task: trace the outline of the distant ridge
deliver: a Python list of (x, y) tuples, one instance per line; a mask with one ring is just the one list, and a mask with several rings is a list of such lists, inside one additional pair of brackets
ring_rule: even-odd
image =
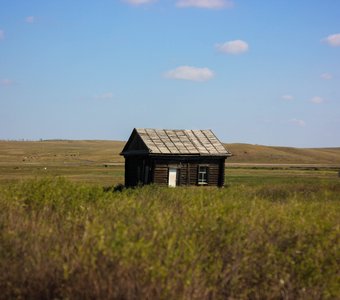
[(280, 164), (340, 164), (340, 147), (332, 148), (301, 148), (287, 147), (269, 146), (236, 143), (232, 144), (227, 144), (228, 148), (231, 152), (234, 155), (226, 161), (228, 162), (233, 163), (257, 163)]
[[(96, 140), (43, 140), (41, 141), (0, 141), (0, 163), (17, 162), (25, 160), (27, 162), (31, 160), (38, 163), (40, 161), (52, 161), (56, 163), (64, 161), (65, 157), (69, 160), (74, 160), (95, 163), (114, 163), (118, 162), (122, 163), (124, 160), (119, 154), (122, 150), (126, 142), (120, 141)], [(340, 166), (340, 147), (332, 148), (300, 148), (269, 146), (234, 143), (225, 143), (226, 148), (234, 155), (227, 159), (227, 163), (262, 164), (324, 164)], [(24, 157), (32, 157), (30, 160)]]

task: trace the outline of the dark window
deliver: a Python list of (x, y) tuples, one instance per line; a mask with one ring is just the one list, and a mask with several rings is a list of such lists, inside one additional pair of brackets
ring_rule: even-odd
[(206, 166), (199, 166), (198, 169), (198, 183), (199, 185), (203, 185), (208, 184), (208, 167)]

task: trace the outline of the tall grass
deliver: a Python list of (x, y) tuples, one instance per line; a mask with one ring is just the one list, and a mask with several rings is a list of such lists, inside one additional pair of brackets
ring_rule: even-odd
[(106, 191), (101, 188), (72, 183), (64, 179), (45, 179), (30, 181), (0, 188), (0, 299), (22, 298), (33, 299), (49, 298), (78, 299), (233, 299), (332, 299), (340, 297), (339, 267), (340, 257), (339, 250), (340, 184), (316, 185), (283, 185), (251, 187), (235, 185), (223, 189), (207, 188), (181, 188), (171, 189), (152, 186), (118, 192)]

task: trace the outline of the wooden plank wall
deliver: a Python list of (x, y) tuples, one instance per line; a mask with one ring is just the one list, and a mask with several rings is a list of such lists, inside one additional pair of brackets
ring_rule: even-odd
[(217, 162), (209, 165), (208, 176), (208, 185), (212, 185), (217, 186), (219, 182), (219, 163)]
[(190, 174), (189, 181), (189, 185), (197, 185), (198, 175), (198, 163), (189, 163), (189, 171), (188, 173)]
[(168, 185), (168, 165), (166, 164), (159, 163), (155, 163), (154, 167), (153, 176), (153, 182), (160, 185)]
[(223, 159), (220, 161), (219, 168), (219, 174), (218, 185), (219, 187), (223, 187), (224, 186), (225, 178), (225, 159)]
[(137, 171), (137, 163), (135, 159), (130, 158), (126, 158), (125, 163), (125, 185), (128, 187), (137, 185), (138, 176)]
[[(208, 186), (223, 186), (224, 182), (224, 159), (204, 158), (182, 158), (174, 159), (158, 158), (154, 159), (149, 157), (131, 157), (126, 159), (125, 170), (125, 182), (126, 186), (134, 186), (138, 184), (138, 181), (144, 182), (144, 184), (151, 182), (161, 185), (166, 186), (168, 185), (168, 177), (169, 167), (177, 167), (179, 170), (179, 177), (178, 184), (183, 186), (188, 185), (198, 185), (198, 168), (200, 164), (208, 167)], [(145, 183), (144, 176), (146, 167), (151, 167), (149, 176), (152, 176)]]
[[(220, 175), (220, 171), (225, 171), (220, 169), (221, 164), (220, 160), (205, 160), (204, 163), (198, 161), (190, 162), (185, 162), (177, 163), (177, 167), (181, 170), (179, 172), (180, 177), (179, 182), (180, 185), (197, 185), (198, 177), (198, 169), (199, 165), (204, 165), (208, 166), (208, 186), (217, 186), (221, 185)], [(170, 162), (162, 161), (155, 161), (154, 164), (153, 182), (157, 184), (164, 185), (168, 185), (168, 174), (169, 166), (176, 166), (175, 161), (168, 161)]]
[[(219, 162), (213, 161), (212, 161), (208, 163), (206, 161), (203, 165), (206, 165), (208, 168), (208, 185), (213, 186), (217, 186), (219, 183)], [(202, 165), (201, 163), (191, 163), (190, 166), (190, 171), (189, 169), (190, 175), (189, 184), (192, 185), (197, 185), (198, 179), (198, 169), (199, 165)]]

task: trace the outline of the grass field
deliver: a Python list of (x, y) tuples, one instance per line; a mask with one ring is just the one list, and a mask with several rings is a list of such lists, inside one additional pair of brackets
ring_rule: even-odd
[[(4, 184), (30, 178), (41, 178), (46, 176), (63, 176), (73, 181), (107, 186), (124, 183), (123, 158), (119, 154), (125, 143), (117, 141), (80, 141), (52, 140), (50, 141), (37, 141), (33, 142), (25, 141), (0, 141), (0, 184)], [(282, 147), (272, 147), (244, 144), (230, 144), (225, 146), (235, 155), (227, 160), (227, 181), (250, 181), (255, 177), (271, 178), (276, 177), (318, 177), (335, 179), (340, 169), (340, 148), (310, 149), (301, 149)]]
[(63, 176), (73, 181), (97, 184), (108, 185), (116, 184), (124, 182), (123, 164), (123, 159), (119, 154), (123, 147), (124, 142), (100, 141), (58, 141), (21, 142), (19, 141), (12, 142), (0, 141), (0, 183), (4, 184), (30, 178), (40, 178), (48, 176)]
[(51, 178), (24, 182), (0, 187), (0, 299), (336, 299), (340, 298), (339, 265), (340, 206), (339, 202), (340, 184), (316, 179), (312, 182), (279, 183), (273, 184), (260, 182), (252, 186), (235, 183), (224, 189), (210, 188), (181, 188), (171, 189), (152, 186), (116, 192), (98, 186), (73, 183), (64, 179)]
[[(318, 149), (306, 150), (289, 148), (290, 158), (275, 162), (265, 153), (250, 154), (249, 150), (238, 149), (254, 157), (250, 162), (240, 159), (234, 162), (227, 164), (225, 189), (186, 187), (173, 189), (151, 186), (114, 192), (114, 186), (123, 182), (124, 172), (121, 158), (118, 154), (123, 146), (123, 142), (89, 141), (45, 141), (39, 142), (0, 142), (0, 299), (340, 299), (340, 180), (338, 173), (338, 149)], [(297, 161), (293, 152), (304, 153), (304, 162)]]

